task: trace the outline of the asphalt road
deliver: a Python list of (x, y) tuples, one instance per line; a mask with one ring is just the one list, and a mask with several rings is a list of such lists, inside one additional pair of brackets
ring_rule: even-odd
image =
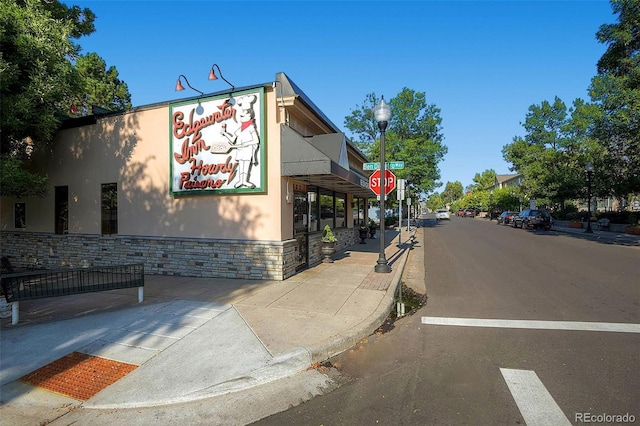
[[(262, 420), (257, 425), (357, 425), (377, 424), (427, 425), (580, 424), (602, 420), (608, 424), (632, 418), (640, 422), (640, 373), (640, 335), (637, 328), (640, 323), (640, 248), (605, 244), (554, 232), (515, 229), (484, 220), (454, 218), (448, 221), (427, 220), (422, 230), (428, 304), (412, 316), (397, 321), (392, 331), (372, 337), (354, 349), (331, 360), (345, 383), (337, 389), (284, 412)], [(620, 324), (631, 324), (631, 331)]]

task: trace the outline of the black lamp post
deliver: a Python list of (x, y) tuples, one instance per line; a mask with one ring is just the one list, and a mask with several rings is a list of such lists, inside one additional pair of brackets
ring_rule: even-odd
[(587, 162), (585, 168), (587, 175), (588, 190), (587, 209), (587, 227), (584, 233), (593, 233), (591, 226), (591, 198), (592, 196), (591, 191), (592, 177), (594, 170), (593, 164), (591, 162)]
[(380, 200), (380, 238), (379, 257), (376, 265), (374, 269), (376, 273), (390, 273), (391, 269), (388, 264), (385, 254), (385, 202), (386, 194), (385, 145), (385, 133), (391, 114), (390, 106), (384, 101), (384, 97), (382, 97), (380, 102), (373, 108), (374, 117), (378, 123), (378, 127), (381, 133), (380, 144), (380, 177), (381, 181)]

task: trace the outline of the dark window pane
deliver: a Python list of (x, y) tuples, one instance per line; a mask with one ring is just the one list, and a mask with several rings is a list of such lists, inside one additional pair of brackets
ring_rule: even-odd
[(55, 219), (55, 234), (64, 234), (68, 233), (68, 186), (55, 186), (55, 205), (54, 209)]
[(23, 201), (22, 203), (14, 203), (14, 227), (17, 229), (22, 229), (26, 228), (26, 205)]
[(117, 183), (109, 183), (107, 184), (102, 184), (101, 193), (101, 213), (102, 235), (116, 235), (118, 231), (117, 212)]

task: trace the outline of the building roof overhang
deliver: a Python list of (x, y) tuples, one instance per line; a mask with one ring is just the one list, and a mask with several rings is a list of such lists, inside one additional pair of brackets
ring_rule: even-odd
[(282, 176), (290, 177), (309, 185), (331, 190), (341, 193), (349, 193), (360, 198), (369, 198), (375, 196), (369, 187), (368, 178), (355, 171), (342, 167), (327, 154), (286, 126), (281, 126), (282, 132), (282, 145), (281, 172)]

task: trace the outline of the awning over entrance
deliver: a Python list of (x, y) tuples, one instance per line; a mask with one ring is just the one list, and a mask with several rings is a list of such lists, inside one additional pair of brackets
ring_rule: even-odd
[(310, 185), (332, 190), (343, 193), (350, 193), (359, 198), (370, 198), (376, 195), (369, 189), (368, 177), (341, 166), (338, 162), (344, 163), (346, 153), (339, 144), (344, 144), (344, 134), (324, 135), (320, 138), (304, 138), (287, 126), (281, 125), (282, 175), (291, 177)]

